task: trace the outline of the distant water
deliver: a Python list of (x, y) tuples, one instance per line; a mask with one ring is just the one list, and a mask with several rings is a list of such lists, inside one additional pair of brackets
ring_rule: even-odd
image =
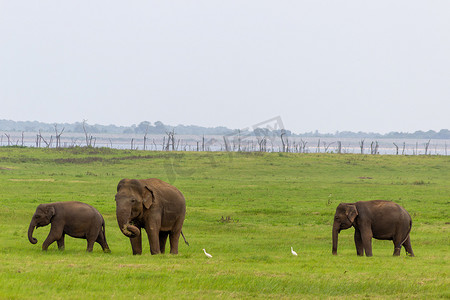
[[(168, 135), (148, 135), (145, 141), (145, 150), (158, 151), (164, 150), (189, 151), (254, 151), (277, 152), (312, 153), (343, 153), (393, 155), (449, 155), (450, 140), (437, 139), (433, 140), (419, 139), (373, 139), (367, 138), (363, 139), (349, 138), (320, 138), (310, 137), (306, 138), (294, 137), (289, 137), (282, 142), (279, 136), (258, 137), (252, 136), (209, 136), (175, 135), (173, 141), (168, 142)], [(86, 146), (89, 142), (94, 147), (105, 147), (119, 149), (125, 149), (144, 150), (144, 136), (133, 134), (90, 134), (86, 142), (86, 135), (78, 133), (64, 133), (61, 137), (59, 143), (60, 147)], [(42, 133), (42, 139), (35, 133), (25, 133), (15, 132), (0, 136), (0, 146), (12, 145), (34, 147), (48, 147), (55, 148), (57, 143), (54, 133)]]

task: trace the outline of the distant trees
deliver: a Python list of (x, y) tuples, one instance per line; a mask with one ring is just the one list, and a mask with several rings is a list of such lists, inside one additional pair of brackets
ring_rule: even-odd
[[(178, 135), (232, 135), (237, 131), (222, 126), (216, 127), (204, 127), (192, 125), (179, 125), (175, 126), (167, 125), (160, 121), (155, 121), (153, 124), (149, 121), (145, 121), (129, 126), (103, 125), (90, 125), (85, 122), (51, 124), (39, 122), (0, 120), (0, 131), (13, 132), (39, 132), (53, 132), (55, 124), (60, 128), (64, 128), (64, 132), (69, 133), (85, 133), (86, 131), (92, 134), (102, 133), (117, 134), (127, 133), (128, 134), (142, 134), (146, 133), (155, 135), (156, 134), (164, 135), (169, 131), (175, 130)], [(273, 130), (269, 133), (267, 128), (256, 128), (255, 130), (247, 133), (253, 136), (263, 137), (271, 135), (280, 137), (282, 130), (284, 130), (283, 138), (294, 137), (309, 137), (326, 138), (326, 137), (339, 139), (344, 138), (371, 139), (381, 139), (385, 138), (396, 139), (450, 139), (450, 129), (443, 129), (437, 132), (432, 130), (424, 131), (417, 131), (413, 133), (395, 132), (391, 132), (386, 134), (343, 131), (339, 132), (322, 134), (317, 131), (295, 134), (288, 130), (280, 129)]]

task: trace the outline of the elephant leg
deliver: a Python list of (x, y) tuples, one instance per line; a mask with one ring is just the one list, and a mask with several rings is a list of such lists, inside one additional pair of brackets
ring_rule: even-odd
[(61, 229), (58, 229), (56, 225), (52, 224), (51, 230), (50, 230), (49, 234), (46, 239), (43, 243), (42, 248), (43, 251), (47, 251), (48, 248), (52, 243), (61, 239), (63, 234), (62, 226), (61, 225)]
[(364, 250), (362, 241), (361, 236), (361, 232), (357, 229), (355, 229), (354, 240), (356, 248), (357, 254), (359, 256), (363, 256), (364, 254)]
[(165, 252), (165, 247), (168, 235), (169, 235), (169, 232), (165, 231), (160, 231), (159, 234), (160, 251), (163, 255)]
[(88, 238), (87, 241), (87, 250), (85, 251), (90, 252), (94, 251), (93, 250), (93, 248), (95, 241), (95, 240), (91, 238)]
[(150, 246), (150, 251), (152, 255), (159, 254), (161, 253), (160, 242), (160, 235), (161, 221), (159, 220), (155, 220), (154, 223), (150, 224), (146, 224), (145, 228), (147, 233)]
[(159, 231), (154, 230), (149, 232), (148, 237), (150, 246), (150, 250), (152, 255), (158, 254), (162, 253), (161, 252), (159, 241)]
[(87, 247), (87, 252), (92, 252), (93, 250), (94, 243), (96, 242), (99, 236), (99, 228), (95, 228), (93, 227), (86, 233)]
[(133, 255), (141, 255), (142, 253), (142, 241), (141, 236), (136, 236), (138, 237), (130, 238), (130, 240), (131, 244), (133, 253)]
[(394, 236), (393, 241), (394, 245), (394, 249), (393, 256), (400, 256), (401, 252), (402, 243), (404, 238), (404, 235), (399, 234), (401, 233), (396, 233)]
[(59, 240), (57, 240), (58, 249), (62, 251), (65, 250), (65, 235), (64, 232)]
[(47, 251), (50, 244), (52, 244), (56, 239), (51, 237), (50, 234), (43, 243), (42, 248), (43, 251)]
[(360, 230), (360, 231), (362, 243), (365, 253), (365, 255), (369, 257), (373, 255), (372, 252), (372, 232), (370, 228), (364, 228)]
[(174, 232), (172, 231), (169, 236), (170, 242), (170, 253), (173, 254), (178, 254), (178, 247), (179, 239), (181, 231)]
[(414, 257), (414, 255), (411, 244), (410, 238), (409, 234), (408, 237), (403, 244), (403, 246), (405, 249), (407, 253), (407, 255), (409, 255), (413, 257)]

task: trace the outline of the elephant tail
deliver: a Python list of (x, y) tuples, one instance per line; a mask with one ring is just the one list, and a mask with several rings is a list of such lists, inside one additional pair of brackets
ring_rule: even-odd
[(401, 247), (408, 238), (412, 228), (412, 220), (410, 219), (409, 225), (409, 229), (405, 237), (402, 241), (396, 248), (401, 248)]
[(182, 231), (181, 230), (181, 234), (187, 246), (189, 246), (189, 243), (186, 239)]
[(103, 218), (102, 219), (102, 231), (105, 238), (106, 238), (105, 229), (105, 222)]

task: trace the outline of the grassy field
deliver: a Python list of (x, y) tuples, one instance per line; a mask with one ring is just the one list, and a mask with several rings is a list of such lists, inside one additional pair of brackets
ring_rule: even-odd
[[(60, 149), (42, 149), (0, 147), (0, 299), (118, 299), (131, 298), (140, 299), (161, 298), (165, 299), (258, 298), (281, 299), (304, 298), (413, 298), (421, 299), (450, 298), (450, 156), (385, 156), (320, 154), (248, 153), (173, 153), (84, 148)], [(132, 256), (129, 241), (120, 231), (116, 222), (114, 197), (117, 184), (121, 178), (145, 178), (156, 177), (172, 183), (183, 192), (187, 200), (187, 215), (183, 230), (191, 246), (180, 243), (179, 255), (150, 255), (147, 239), (143, 239), (144, 255)], [(389, 241), (373, 241), (373, 257), (357, 257), (353, 239), (353, 229), (342, 231), (339, 237), (338, 256), (331, 256), (331, 226), (335, 209), (339, 203), (373, 199), (392, 200), (404, 206), (413, 217), (412, 244), (416, 257), (406, 257), (403, 249), (401, 257), (393, 257), (393, 244)], [(103, 214), (106, 222), (106, 236), (112, 253), (104, 254), (96, 243), (93, 253), (86, 253), (86, 240), (66, 237), (66, 251), (58, 251), (55, 242), (46, 253), (40, 249), (49, 231), (49, 226), (34, 230), (39, 243), (32, 245), (27, 238), (27, 229), (35, 208), (39, 203), (76, 200), (91, 204)], [(210, 260), (202, 253), (203, 247), (214, 256)], [(298, 252), (297, 258), (290, 254), (291, 245)]]

